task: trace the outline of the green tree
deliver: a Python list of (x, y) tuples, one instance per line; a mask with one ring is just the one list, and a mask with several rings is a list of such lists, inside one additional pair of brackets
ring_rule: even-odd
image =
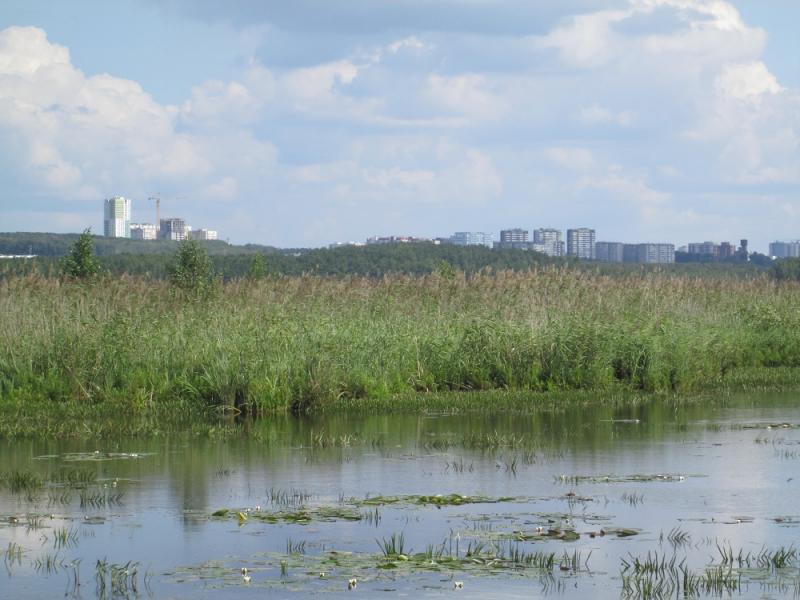
[(264, 277), (266, 270), (264, 258), (260, 252), (256, 252), (252, 257), (249, 264), (247, 274), (247, 279), (259, 279)]
[(172, 283), (183, 290), (194, 292), (207, 292), (210, 288), (213, 279), (214, 271), (212, 262), (206, 250), (198, 241), (187, 239), (180, 243), (173, 263), (169, 269), (169, 275)]
[(94, 243), (90, 229), (86, 229), (72, 245), (69, 252), (61, 261), (61, 272), (65, 275), (69, 277), (84, 279), (90, 278), (96, 276), (100, 270), (100, 265), (94, 254)]
[(772, 274), (775, 279), (782, 281), (800, 281), (800, 258), (785, 258), (775, 262), (772, 267)]

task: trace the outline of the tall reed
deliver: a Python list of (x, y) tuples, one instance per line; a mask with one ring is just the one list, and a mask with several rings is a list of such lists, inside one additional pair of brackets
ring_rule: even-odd
[(332, 400), (352, 398), (385, 398), (412, 391), (509, 389), (532, 390), (596, 389), (689, 390), (716, 380), (743, 366), (800, 366), (800, 287), (766, 279), (702, 279), (647, 272), (614, 277), (546, 266), (533, 271), (443, 275), (329, 278), (310, 275), (221, 283), (212, 297), (199, 299), (177, 293), (166, 283), (130, 277), (104, 279), (92, 284), (67, 283), (34, 275), (0, 279), (0, 402), (115, 403), (141, 413), (168, 402), (178, 410), (229, 410), (255, 414), (278, 410), (307, 411)]

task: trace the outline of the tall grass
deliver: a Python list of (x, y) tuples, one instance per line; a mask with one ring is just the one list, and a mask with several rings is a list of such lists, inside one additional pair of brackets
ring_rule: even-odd
[(384, 398), (411, 392), (501, 389), (531, 390), (618, 389), (687, 391), (705, 386), (742, 367), (800, 366), (800, 286), (766, 279), (702, 279), (647, 273), (610, 277), (567, 269), (545, 268), (524, 273), (510, 272), (370, 278), (281, 277), (254, 282), (238, 281), (221, 285), (210, 299), (198, 300), (175, 292), (165, 283), (133, 278), (108, 278), (92, 284), (75, 284), (34, 276), (3, 279), (0, 283), (0, 403), (36, 402), (98, 404), (112, 403), (144, 415), (157, 407), (179, 412), (216, 411), (250, 414), (289, 410), (300, 412), (352, 398)]

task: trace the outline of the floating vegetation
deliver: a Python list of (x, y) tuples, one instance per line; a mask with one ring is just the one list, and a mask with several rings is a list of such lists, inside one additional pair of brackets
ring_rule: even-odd
[(563, 474), (554, 477), (555, 483), (561, 483), (575, 485), (582, 483), (621, 483), (634, 482), (638, 483), (647, 482), (678, 482), (683, 481), (688, 477), (704, 477), (700, 475), (659, 474), (608, 475), (595, 476), (585, 475), (569, 475)]
[(492, 498), (478, 495), (472, 496), (467, 496), (456, 494), (450, 494), (444, 495), (438, 494), (436, 495), (374, 496), (363, 500), (353, 501), (355, 504), (365, 506), (374, 506), (399, 504), (422, 505), (431, 505), (439, 507), (448, 506), (458, 506), (470, 504), (490, 504), (506, 502), (516, 502), (521, 500), (517, 497), (504, 497)]
[(100, 461), (123, 460), (135, 460), (153, 456), (155, 453), (125, 452), (103, 452), (96, 450), (92, 452), (66, 453), (59, 458), (66, 462), (87, 462)]
[(748, 423), (732, 425), (730, 429), (751, 430), (762, 430), (795, 429), (800, 428), (800, 424), (785, 422), (780, 422), (776, 423), (772, 422), (767, 422), (765, 423)]
[(247, 509), (235, 510), (225, 508), (219, 509), (210, 514), (212, 518), (234, 518), (241, 524), (250, 521), (256, 521), (275, 524), (280, 522), (304, 525), (314, 522), (333, 522), (341, 520), (348, 521), (360, 521), (365, 518), (364, 514), (351, 507), (331, 506), (312, 506), (308, 507), (301, 507), (295, 510), (285, 510), (267, 511)]

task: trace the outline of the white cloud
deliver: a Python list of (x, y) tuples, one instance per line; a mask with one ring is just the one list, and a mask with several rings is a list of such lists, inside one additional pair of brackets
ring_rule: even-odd
[[(49, 42), (43, 30), (31, 27), (13, 27), (0, 32), (0, 125), (6, 141), (15, 147), (5, 154), (13, 157), (15, 167), (32, 188), (39, 188), (66, 199), (98, 200), (105, 196), (119, 193), (144, 196), (154, 189), (185, 189), (204, 186), (206, 181), (223, 180), (239, 167), (233, 157), (238, 149), (248, 151), (248, 160), (257, 157), (268, 164), (274, 161), (275, 153), (271, 146), (248, 137), (230, 134), (235, 127), (254, 118), (260, 104), (241, 83), (208, 82), (194, 89), (192, 96), (181, 109), (160, 105), (135, 82), (105, 74), (87, 76), (71, 64), (68, 50)], [(224, 134), (203, 134), (211, 124), (226, 130)], [(178, 118), (188, 130), (178, 131)], [(219, 172), (221, 165), (230, 170), (226, 173)]]
[(499, 117), (506, 109), (505, 103), (502, 98), (488, 90), (488, 83), (486, 78), (477, 74), (466, 74), (455, 76), (443, 76), (436, 74), (431, 74), (427, 80), (427, 85), (424, 93), (438, 107), (443, 109), (452, 115), (464, 115), (474, 119), (493, 119)]
[(579, 172), (586, 172), (595, 170), (597, 163), (591, 151), (584, 148), (552, 147), (545, 150), (545, 155), (550, 161), (559, 166), (566, 169)]
[(615, 124), (624, 127), (630, 126), (633, 120), (633, 115), (628, 111), (614, 112), (595, 103), (590, 106), (581, 108), (578, 119), (584, 123), (592, 125), (597, 124)]
[(776, 94), (783, 90), (774, 75), (769, 71), (764, 63), (759, 61), (752, 61), (745, 63), (729, 64), (724, 66), (722, 72), (716, 79), (716, 86), (721, 93), (740, 99), (753, 100), (757, 101), (763, 94)]

